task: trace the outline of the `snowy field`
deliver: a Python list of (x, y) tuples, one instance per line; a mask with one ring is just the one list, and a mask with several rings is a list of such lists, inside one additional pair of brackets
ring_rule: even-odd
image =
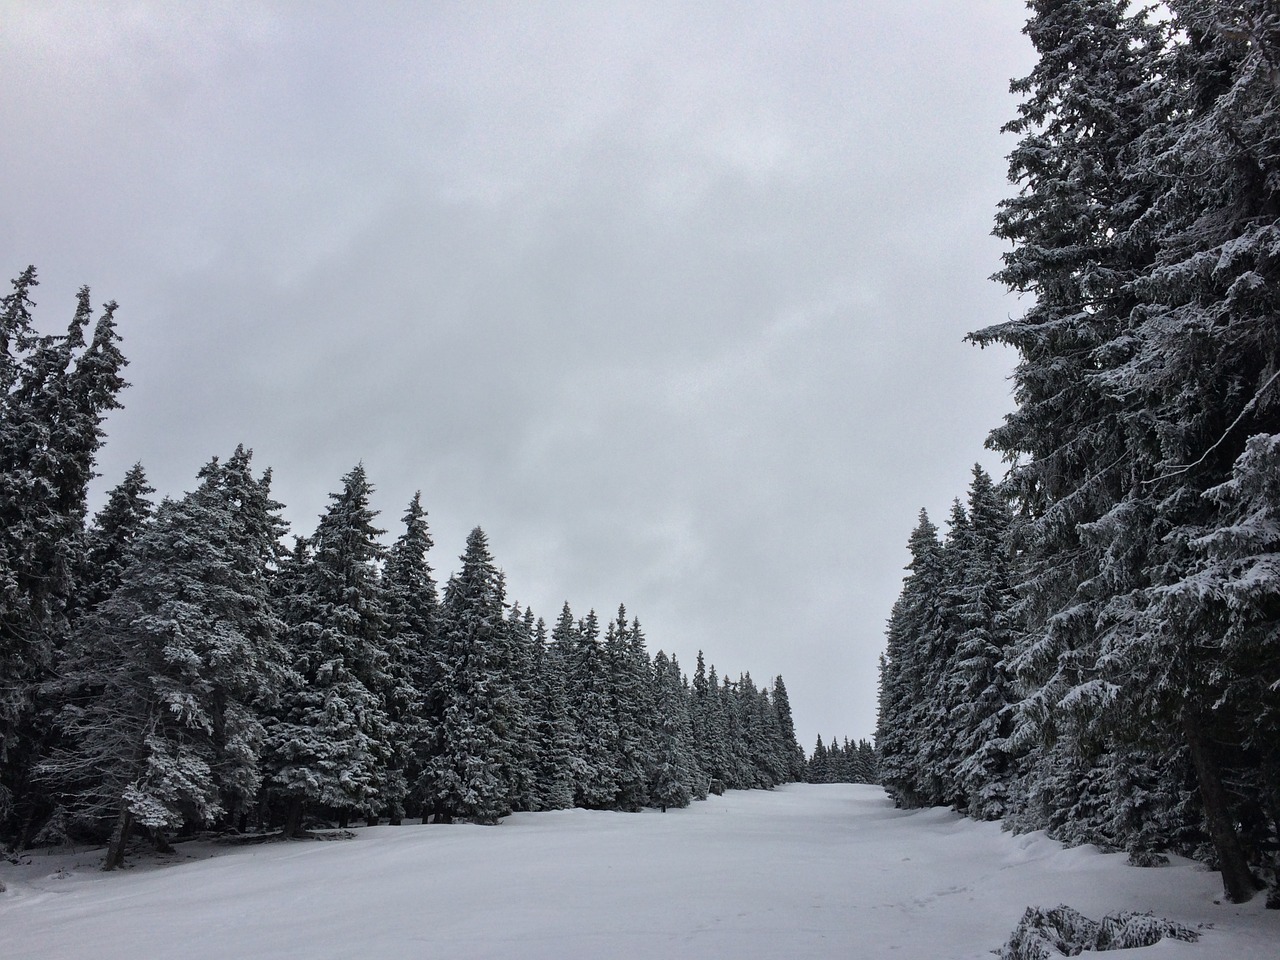
[(773, 792), (732, 792), (681, 811), (626, 814), (574, 811), (514, 815), (497, 827), (413, 825), (356, 829), (354, 839), (332, 842), (300, 841), (238, 847), (186, 844), (164, 862), (145, 860), (118, 874), (99, 872), (100, 852), (37, 854), (0, 866), (0, 955), (7, 960), (139, 960), (144, 957), (183, 960), (438, 958), (734, 958), (896, 958), (900, 960), (990, 959), (990, 951), (1005, 941), (1027, 905), (1070, 905), (1095, 918), (1119, 910), (1147, 910), (1189, 925), (1212, 924), (1198, 944), (1165, 941), (1152, 948), (1108, 954), (1154, 960), (1276, 960), (1280, 955), (1280, 911), (1264, 911), (1262, 897), (1240, 908), (1221, 902), (1219, 878), (1184, 860), (1154, 871), (1128, 867), (1123, 855), (1103, 855), (1090, 848), (1067, 850), (1039, 835), (1016, 837), (941, 810), (896, 812), (877, 787), (792, 785)]

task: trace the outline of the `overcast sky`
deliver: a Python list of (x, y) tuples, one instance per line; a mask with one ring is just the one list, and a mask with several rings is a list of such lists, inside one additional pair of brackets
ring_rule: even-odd
[(514, 597), (551, 622), (564, 602), (609, 617), (623, 601), (657, 648), (674, 652), (689, 671), (699, 648), (725, 673), (786, 678), (801, 739), (871, 736), (884, 624), (902, 581), (906, 539), (922, 506), (941, 524), (976, 460), (1001, 471), (981, 443), (1009, 407), (1010, 354), (965, 346), (963, 334), (1020, 312), (1017, 301), (990, 280), (1003, 247), (989, 235), (1013, 140), (997, 132), (1015, 108), (1007, 83), (1033, 63), (1017, 0), (861, 0), (846, 2), (250, 3), (67, 4), (0, 0), (0, 280), (37, 265), (36, 323), (51, 331), (70, 320), (77, 286), (90, 284), (96, 303), (115, 298), (132, 385), (110, 421), (97, 495), (140, 459), (161, 494), (190, 490), (201, 463), (244, 442), (270, 468), (294, 532), (308, 535), (344, 472), (363, 460), (391, 537), (411, 495), (421, 488), (437, 545), (431, 559), (442, 580), (454, 569), (468, 529), (483, 526)]

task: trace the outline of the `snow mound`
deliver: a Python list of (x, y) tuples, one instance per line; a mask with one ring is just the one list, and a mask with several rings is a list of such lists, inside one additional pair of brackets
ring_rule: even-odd
[(1166, 937), (1186, 942), (1196, 942), (1200, 933), (1187, 927), (1148, 913), (1121, 913), (1105, 916), (1101, 922), (1095, 921), (1068, 906), (1060, 905), (1050, 910), (1029, 906), (1008, 942), (998, 952), (1000, 960), (1051, 960), (1056, 956), (1077, 956), (1085, 951), (1123, 950), (1154, 945)]

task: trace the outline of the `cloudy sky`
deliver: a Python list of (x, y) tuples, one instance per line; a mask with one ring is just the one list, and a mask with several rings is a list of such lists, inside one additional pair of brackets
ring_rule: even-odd
[(96, 303), (115, 298), (132, 385), (109, 425), (98, 495), (139, 459), (162, 494), (188, 490), (201, 463), (244, 442), (270, 468), (295, 532), (308, 534), (343, 473), (363, 460), (392, 536), (412, 492), (421, 488), (436, 540), (432, 564), (447, 577), (471, 526), (483, 526), (515, 597), (552, 621), (563, 601), (610, 616), (621, 601), (644, 623), (651, 649), (673, 651), (690, 670), (699, 648), (723, 671), (787, 679), (801, 741), (873, 733), (877, 659), (919, 508), (942, 520), (976, 460), (1000, 470), (981, 442), (1009, 407), (1009, 354), (965, 346), (964, 333), (1020, 312), (1018, 302), (991, 281), (1002, 246), (988, 235), (1012, 140), (997, 133), (1015, 107), (1007, 85), (1033, 62), (1017, 0), (863, 0), (859, 2), (159, 3), (72, 4), (0, 0), (0, 157), (2, 278), (38, 266), (37, 323), (51, 330), (68, 322), (78, 285), (90, 284)]

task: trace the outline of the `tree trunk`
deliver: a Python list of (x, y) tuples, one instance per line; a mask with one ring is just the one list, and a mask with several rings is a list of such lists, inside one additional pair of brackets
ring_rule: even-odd
[(1226, 899), (1234, 903), (1248, 902), (1257, 892), (1256, 880), (1249, 868), (1243, 847), (1236, 832), (1230, 813), (1226, 793), (1212, 749), (1207, 742), (1201, 721), (1194, 707), (1188, 706), (1183, 713), (1183, 726), (1196, 774), (1208, 829), (1218, 857)]
[(294, 838), (301, 835), (302, 819), (304, 807), (304, 799), (300, 796), (294, 796), (289, 799), (284, 827), (284, 837), (289, 838)]
[(123, 864), (126, 846), (133, 828), (133, 815), (122, 802), (116, 826), (109, 844), (106, 859), (103, 865), (103, 871), (115, 870)]

